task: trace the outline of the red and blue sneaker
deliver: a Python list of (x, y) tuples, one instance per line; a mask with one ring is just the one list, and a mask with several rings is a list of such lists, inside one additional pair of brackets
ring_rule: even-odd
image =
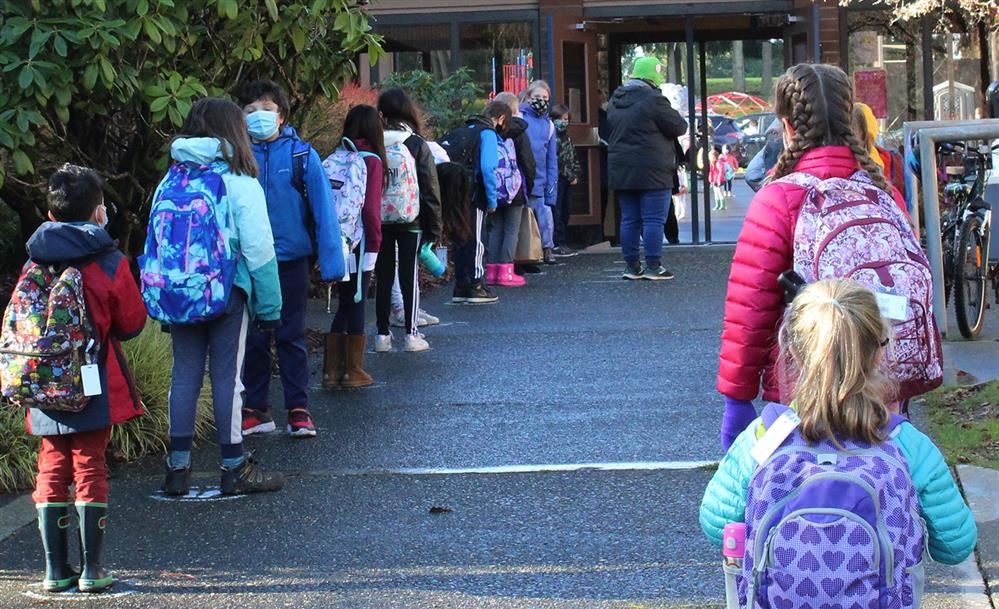
[(303, 438), (311, 438), (316, 436), (316, 431), (310, 414), (307, 408), (296, 408), (288, 411), (288, 420), (287, 431), (292, 437)]
[(270, 412), (251, 408), (242, 408), (242, 436), (248, 436), (254, 434), (267, 433), (275, 431), (276, 427)]

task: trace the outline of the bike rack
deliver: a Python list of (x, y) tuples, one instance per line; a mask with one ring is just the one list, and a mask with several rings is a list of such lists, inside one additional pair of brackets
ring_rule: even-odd
[(904, 123), (903, 130), (906, 160), (911, 152), (911, 134), (918, 132), (919, 136), (922, 194), (920, 198), (915, 193), (918, 185), (907, 162), (903, 163), (907, 193), (907, 202), (917, 234), (919, 234), (919, 204), (921, 198), (926, 222), (927, 252), (933, 280), (933, 299), (934, 315), (942, 338), (946, 338), (948, 325), (945, 296), (942, 246), (935, 143), (939, 141), (993, 140), (999, 138), (999, 118), (961, 121), (920, 121)]

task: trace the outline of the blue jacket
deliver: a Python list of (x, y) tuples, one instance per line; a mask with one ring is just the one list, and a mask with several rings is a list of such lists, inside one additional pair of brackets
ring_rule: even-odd
[(536, 164), (536, 170), (533, 188), (530, 193), (531, 198), (542, 198), (545, 204), (553, 207), (556, 203), (556, 195), (558, 180), (557, 138), (554, 126), (548, 115), (540, 115), (528, 104), (522, 104), (521, 111), (524, 119), (528, 124), (527, 134), (530, 140)]
[[(246, 292), (251, 316), (260, 321), (275, 321), (280, 319), (282, 302), (273, 237), (270, 224), (260, 221), (264, 216), (267, 205), (259, 182), (250, 176), (233, 174), (230, 170), (222, 174), (225, 185), (234, 234), (228, 236), (234, 251), (240, 252), (234, 285)], [(214, 138), (182, 138), (174, 141), (171, 147), (171, 155), (174, 160), (208, 164), (222, 158), (219, 140)]]
[(253, 149), (260, 171), (258, 178), (266, 196), (267, 211), (272, 229), (277, 260), (283, 262), (312, 256), (315, 252), (310, 228), (314, 226), (321, 277), (328, 281), (343, 278), (345, 271), (341, 231), (331, 189), (317, 152), (309, 146), (304, 175), (304, 184), (308, 202), (304, 201), (293, 183), (293, 153), (300, 139), (294, 128), (285, 126), (276, 141), (254, 142)]
[[(960, 563), (974, 550), (977, 539), (977, 528), (974, 518), (964, 500), (939, 450), (927, 436), (907, 422), (901, 424), (896, 435), (889, 441), (894, 442), (906, 459), (929, 534), (929, 551), (934, 560), (951, 565)], [(717, 471), (708, 485), (700, 509), (700, 524), (707, 537), (716, 545), (721, 546), (723, 527), (730, 522), (741, 522), (745, 520), (746, 498), (751, 478), (757, 465), (750, 452), (755, 443), (761, 422), (758, 418), (737, 439), (721, 462)]]
[(482, 184), (484, 189), (486, 205), (488, 210), (495, 210), (497, 206), (497, 183), (496, 174), (499, 160), (498, 147), (504, 142), (492, 127), (481, 130), (480, 135), (480, 146), (479, 161)]

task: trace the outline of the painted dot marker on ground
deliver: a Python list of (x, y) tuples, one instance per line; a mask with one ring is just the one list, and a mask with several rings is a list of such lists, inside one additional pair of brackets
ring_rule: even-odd
[(207, 486), (205, 487), (192, 487), (187, 495), (175, 497), (164, 494), (162, 490), (158, 490), (151, 494), (150, 498), (157, 501), (189, 503), (199, 503), (225, 501), (244, 498), (247, 495), (223, 495), (219, 486)]

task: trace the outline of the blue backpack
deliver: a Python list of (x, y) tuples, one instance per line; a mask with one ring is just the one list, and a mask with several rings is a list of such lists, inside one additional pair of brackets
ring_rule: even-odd
[(219, 162), (208, 166), (186, 163), (174, 163), (170, 168), (152, 205), (143, 255), (138, 259), (143, 298), (150, 316), (166, 324), (182, 325), (199, 323), (219, 317), (226, 311), (236, 271), (236, 253), (229, 242), (230, 217), (222, 173), (226, 164)]

